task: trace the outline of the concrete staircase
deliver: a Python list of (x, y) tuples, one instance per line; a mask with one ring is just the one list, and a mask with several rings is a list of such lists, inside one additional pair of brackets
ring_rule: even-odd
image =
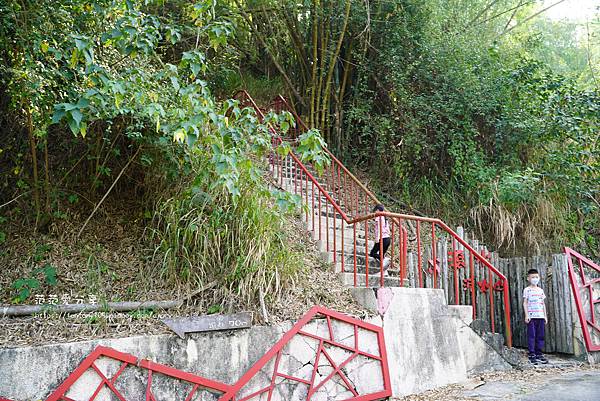
[[(503, 320), (503, 329), (507, 343), (511, 347), (510, 299), (508, 278), (493, 265), (489, 252), (474, 239), (468, 238), (459, 230), (455, 231), (442, 220), (432, 217), (400, 213), (386, 210), (373, 212), (374, 206), (382, 202), (325, 147), (323, 151), (331, 161), (321, 176), (302, 157), (302, 135), (310, 130), (284, 97), (279, 96), (269, 105), (262, 110), (245, 90), (240, 90), (234, 97), (244, 107), (252, 107), (262, 122), (265, 118), (264, 110), (287, 111), (293, 115), (297, 125), (292, 131), (282, 132), (278, 126), (269, 125), (272, 149), (267, 159), (274, 186), (300, 196), (302, 208), (301, 215), (308, 231), (316, 242), (324, 261), (329, 262), (343, 284), (349, 287), (405, 287), (442, 289), (448, 303), (477, 306), (472, 309), (475, 316), (489, 316), (490, 331), (496, 332), (496, 322)], [(386, 218), (391, 230), (390, 246), (386, 255), (392, 261), (386, 272), (377, 260), (367, 257), (374, 244), (374, 229), (380, 217)], [(286, 146), (279, 146), (286, 141)]]
[[(364, 224), (348, 225), (340, 214), (330, 205), (326, 209), (324, 205), (328, 205), (328, 200), (317, 188), (313, 189), (311, 181), (306, 185), (305, 174), (295, 167), (289, 156), (280, 164), (274, 163), (271, 168), (274, 179), (283, 190), (301, 195), (304, 199), (308, 198), (309, 208), (300, 214), (307, 230), (316, 242), (324, 261), (331, 264), (333, 270), (345, 285), (355, 287), (380, 287), (383, 279), (383, 287), (398, 287), (403, 286), (401, 282), (397, 268), (388, 268), (382, 279), (381, 266), (378, 260), (369, 257), (368, 264), (368, 284), (367, 280), (367, 255), (375, 243), (372, 239), (365, 240)], [(321, 186), (343, 211), (346, 207), (343, 200), (337, 199), (336, 193), (325, 180), (318, 180)], [(318, 174), (312, 167), (307, 166), (309, 173), (318, 179)], [(321, 202), (321, 210), (319, 210), (319, 198)], [(327, 246), (327, 238), (329, 238), (329, 250)], [(356, 258), (356, 270), (354, 261)], [(335, 254), (333, 251), (335, 245)]]

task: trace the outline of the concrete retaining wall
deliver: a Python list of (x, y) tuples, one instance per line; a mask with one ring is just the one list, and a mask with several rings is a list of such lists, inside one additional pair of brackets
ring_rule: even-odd
[[(17, 401), (45, 399), (97, 345), (103, 345), (147, 359), (232, 385), (291, 327), (291, 322), (280, 326), (258, 327), (235, 331), (191, 334), (184, 340), (173, 335), (146, 336), (10, 349), (0, 349), (0, 395)], [(495, 369), (510, 369), (509, 365), (469, 327), (470, 309), (447, 307), (442, 290), (409, 289), (405, 288), (381, 289), (378, 299), (373, 289), (353, 289), (356, 300), (373, 311), (382, 310), (384, 301), (390, 301), (382, 317), (373, 318), (370, 322), (384, 328), (393, 394), (399, 396), (419, 392), (451, 383), (462, 382), (470, 374)], [(371, 363), (360, 363), (353, 366), (348, 366), (347, 373), (353, 384), (364, 391), (375, 390), (381, 385), (381, 366)], [(307, 341), (301, 340), (287, 346), (289, 370), (299, 376), (315, 352), (307, 348)], [(290, 385), (276, 398), (288, 401), (305, 399), (306, 393)], [(328, 400), (341, 399), (334, 384), (317, 395), (313, 400)], [(182, 391), (176, 384), (162, 386), (163, 399), (179, 399), (175, 396)], [(376, 337), (360, 339), (364, 347), (377, 350)], [(216, 396), (204, 392), (197, 400), (214, 400)], [(85, 385), (76, 393), (68, 394), (74, 399), (85, 393)], [(133, 393), (141, 390), (136, 386), (130, 386), (131, 399), (139, 399)], [(268, 383), (266, 375), (255, 384), (262, 387)], [(318, 330), (322, 320), (312, 322), (313, 329)], [(333, 329), (342, 333), (343, 326)], [(141, 373), (131, 372), (132, 378)]]
[(394, 396), (401, 396), (420, 392), (452, 383), (464, 382), (469, 375), (494, 370), (506, 370), (512, 368), (497, 352), (469, 327), (471, 316), (471, 308), (462, 306), (456, 307), (446, 305), (443, 290), (404, 288), (382, 288), (376, 294), (374, 290), (352, 289), (353, 293), (358, 302), (370, 309), (375, 311), (385, 303), (382, 298), (388, 298), (389, 305), (383, 317), (383, 325), (388, 354)]
[(16, 401), (45, 399), (79, 364), (97, 345), (102, 345), (189, 372), (226, 383), (233, 383), (276, 342), (291, 325), (287, 324), (283, 326), (257, 327), (239, 331), (190, 334), (184, 341), (175, 335), (140, 336), (116, 339), (102, 340), (0, 350), (0, 395)]

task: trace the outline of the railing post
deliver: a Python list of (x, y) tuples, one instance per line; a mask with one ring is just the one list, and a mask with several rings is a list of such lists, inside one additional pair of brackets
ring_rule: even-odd
[(488, 278), (490, 282), (489, 295), (490, 308), (490, 312), (491, 332), (495, 334), (495, 329), (494, 308), (494, 295), (493, 280), (492, 271), (488, 269)]
[(322, 241), (322, 204), (321, 195), (319, 192), (318, 201), (318, 206), (319, 208), (318, 212), (319, 224), (319, 233), (318, 237), (319, 241)]
[(508, 279), (504, 277), (503, 283), (504, 281), (504, 301), (505, 327), (505, 334), (507, 341), (507, 345), (510, 349), (512, 346), (512, 335), (511, 320), (510, 311), (509, 290), (509, 286)]
[(421, 222), (417, 220), (417, 229), (416, 227), (417, 235), (417, 251), (418, 255), (417, 256), (418, 262), (419, 284), (419, 288), (423, 288), (422, 261), (421, 240), (421, 235), (420, 230)]
[[(394, 262), (395, 234), (395, 228), (396, 224), (395, 220), (392, 219), (391, 229), (391, 233), (390, 258), (390, 264), (389, 269), (393, 269), (394, 267)], [(399, 235), (400, 235), (401, 238), (401, 232)]]
[(344, 265), (345, 259), (344, 237), (344, 220), (342, 217), (341, 222), (341, 250), (340, 254), (341, 264), (341, 272), (344, 273), (345, 271)]
[[(305, 212), (307, 224), (308, 224), (308, 208), (309, 204), (308, 197), (308, 174), (304, 173), (305, 179), (305, 183), (303, 191), (304, 191), (305, 196), (306, 208)], [(302, 187), (302, 182), (301, 185)]]
[(337, 259), (337, 248), (336, 244), (337, 240), (337, 214), (335, 209), (332, 204), (332, 209), (333, 217), (332, 221), (333, 225), (333, 260), (334, 264), (336, 263)]
[(357, 249), (356, 236), (357, 224), (360, 224), (358, 223), (354, 223), (353, 226), (353, 233), (354, 239), (353, 248), (354, 268), (354, 287), (357, 287)]
[(402, 266), (402, 272), (403, 272), (401, 276), (402, 280), (402, 286), (404, 283), (405, 278), (406, 280), (407, 274), (407, 260), (408, 254), (407, 256), (408, 250), (408, 231), (404, 228), (402, 228), (403, 253), (402, 253), (401, 257), (402, 263), (401, 268)]
[(366, 287), (369, 287), (369, 265), (368, 236), (368, 220), (364, 220), (365, 240), (365, 258), (366, 272), (365, 270), (366, 278)]
[(326, 226), (326, 250), (328, 253), (330, 249), (329, 248), (329, 200), (326, 200), (325, 203)]
[(379, 217), (378, 215), (377, 219), (377, 223), (375, 223), (379, 225), (379, 238), (375, 239), (379, 241), (379, 250), (380, 278), (380, 287), (384, 287), (384, 276), (383, 269), (384, 265), (383, 260), (383, 233), (382, 231), (383, 227), (383, 223), (382, 221), (384, 217)]
[(454, 304), (457, 305), (460, 303), (459, 292), (459, 281), (458, 272), (457, 255), (457, 251), (456, 240), (454, 237), (452, 240), (452, 256), (453, 260), (454, 288)]
[(314, 236), (315, 226), (315, 199), (314, 201), (315, 195), (315, 188), (314, 181), (311, 181), (312, 187), (311, 195), (312, 201), (312, 207), (311, 211), (312, 217), (312, 230)]
[(476, 300), (477, 295), (475, 289), (475, 276), (474, 272), (475, 270), (474, 261), (474, 257), (473, 253), (469, 249), (470, 263), (470, 285), (471, 299), (473, 320), (475, 320), (477, 316), (476, 310), (477, 306), (477, 298)]
[(432, 223), (432, 252), (433, 274), (433, 288), (437, 288), (437, 263), (436, 256), (437, 246), (435, 232), (435, 223)]

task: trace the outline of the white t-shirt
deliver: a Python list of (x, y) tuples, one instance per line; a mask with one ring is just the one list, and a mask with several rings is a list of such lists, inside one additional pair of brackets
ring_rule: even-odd
[(544, 309), (544, 303), (545, 295), (543, 290), (539, 287), (531, 287), (529, 286), (524, 289), (523, 294), (523, 298), (527, 300), (527, 310), (529, 318), (545, 318)]

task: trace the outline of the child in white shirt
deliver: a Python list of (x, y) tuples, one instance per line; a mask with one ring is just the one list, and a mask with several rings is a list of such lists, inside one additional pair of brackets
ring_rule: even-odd
[(530, 285), (524, 289), (523, 294), (524, 301), (523, 304), (525, 315), (525, 322), (527, 325), (528, 345), (529, 353), (529, 359), (532, 364), (536, 364), (541, 363), (545, 364), (549, 362), (542, 354), (542, 349), (544, 345), (545, 337), (545, 325), (547, 322), (547, 317), (544, 299), (545, 295), (543, 289), (538, 286), (540, 279), (539, 272), (535, 269), (529, 269), (527, 278)]

